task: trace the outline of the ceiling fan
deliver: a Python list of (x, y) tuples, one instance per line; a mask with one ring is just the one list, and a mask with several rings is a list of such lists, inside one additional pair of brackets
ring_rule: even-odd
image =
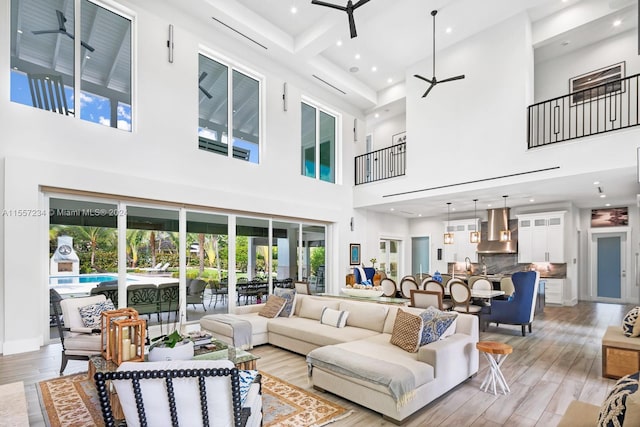
[[(42, 30), (32, 31), (33, 35), (50, 34), (62, 34), (67, 36), (73, 40), (74, 36), (67, 31), (65, 23), (67, 20), (63, 12), (59, 10), (56, 10), (56, 13), (58, 21), (58, 25), (59, 25), (58, 29), (48, 30)], [(91, 46), (83, 41), (81, 41), (81, 45), (93, 53), (95, 49)]]
[(438, 10), (434, 10), (430, 13), (433, 17), (433, 75), (432, 80), (416, 74), (415, 73), (414, 77), (425, 81), (431, 84), (430, 85), (422, 96), (423, 98), (427, 96), (436, 84), (457, 80), (465, 78), (465, 75), (460, 75), (442, 80), (438, 81), (435, 76), (435, 62), (436, 58), (435, 37), (435, 18)]
[(202, 93), (209, 99), (212, 99), (212, 95), (201, 85), (200, 84), (206, 77), (208, 74), (208, 73), (203, 71), (200, 75), (199, 78), (199, 88)]
[(354, 10), (370, 1), (371, 0), (359, 0), (357, 3), (353, 4), (352, 0), (348, 0), (346, 7), (340, 6), (322, 1), (316, 0), (312, 0), (311, 4), (319, 5), (345, 11), (347, 12), (348, 16), (350, 30), (350, 34), (351, 38), (357, 37), (355, 22), (353, 14)]

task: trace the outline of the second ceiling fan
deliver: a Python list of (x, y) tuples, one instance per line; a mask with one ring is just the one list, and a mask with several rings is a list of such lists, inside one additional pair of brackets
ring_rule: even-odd
[(435, 18), (437, 14), (437, 10), (432, 10), (431, 14), (433, 18), (433, 77), (430, 79), (416, 74), (413, 76), (431, 84), (427, 89), (422, 96), (423, 98), (427, 96), (430, 92), (437, 84), (457, 80), (464, 79), (466, 75), (460, 75), (453, 77), (447, 78), (439, 81), (436, 79), (435, 72), (436, 51), (435, 42)]

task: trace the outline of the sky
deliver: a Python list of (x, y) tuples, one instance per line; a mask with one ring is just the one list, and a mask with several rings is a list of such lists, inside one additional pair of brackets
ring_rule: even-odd
[[(109, 126), (111, 121), (111, 111), (109, 99), (105, 98), (83, 91), (80, 92), (81, 119), (91, 122)], [(29, 106), (33, 106), (27, 75), (19, 71), (11, 70), (11, 101)], [(127, 104), (119, 103), (117, 110), (117, 127), (127, 131), (131, 131), (131, 106)], [(69, 111), (75, 111), (75, 103), (73, 87), (65, 86), (65, 92)]]

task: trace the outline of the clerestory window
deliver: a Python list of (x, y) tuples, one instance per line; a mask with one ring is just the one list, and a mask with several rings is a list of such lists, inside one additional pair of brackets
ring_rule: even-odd
[(307, 102), (301, 102), (301, 171), (302, 175), (328, 182), (336, 183), (336, 158), (337, 116), (327, 112), (316, 106)]
[[(132, 124), (132, 18), (88, 0), (11, 0), (11, 101), (131, 132)], [(80, 33), (80, 39), (75, 38), (77, 29)], [(76, 82), (76, 75), (81, 77)]]
[[(223, 63), (200, 54), (198, 83), (199, 105), (198, 142), (200, 149), (222, 155), (259, 164), (260, 154), (261, 124), (260, 92), (261, 83), (259, 79), (237, 69), (233, 65)], [(229, 153), (229, 144), (232, 148)]]

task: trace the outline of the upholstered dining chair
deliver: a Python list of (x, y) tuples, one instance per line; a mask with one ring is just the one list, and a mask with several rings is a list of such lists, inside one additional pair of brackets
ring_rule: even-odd
[(478, 280), (483, 278), (483, 276), (475, 275), (471, 275), (467, 280), (467, 284), (472, 288), (473, 288), (473, 284)]
[(467, 285), (464, 282), (456, 280), (452, 280), (450, 284), (450, 294), (454, 304), (453, 309), (458, 312), (473, 314), (477, 314), (479, 315), (482, 310), (481, 306), (470, 304), (471, 296), (471, 291)]
[(411, 301), (409, 307), (422, 308), (435, 307), (443, 311), (442, 298), (442, 294), (438, 291), (421, 290), (417, 289), (410, 289), (410, 297)]
[(404, 298), (410, 298), (410, 291), (413, 289), (417, 290), (419, 288), (417, 283), (413, 277), (414, 276), (407, 276), (403, 277), (400, 283), (400, 289), (401, 293)]
[(206, 425), (244, 427), (257, 427), (262, 425), (262, 407), (261, 376), (255, 371), (239, 371), (230, 360), (212, 361), (204, 360), (174, 361), (154, 362), (123, 362), (115, 372), (98, 372), (94, 377), (104, 420), (105, 426), (115, 426), (116, 424), (108, 395), (110, 386), (115, 387), (125, 418), (128, 427), (176, 425), (185, 426), (199, 426)]
[(294, 283), (294, 287), (296, 291), (297, 294), (301, 294), (310, 295), (311, 293), (310, 289), (309, 282), (305, 282), (297, 281), (295, 282)]
[(397, 292), (397, 286), (394, 280), (390, 278), (386, 277), (385, 277), (380, 280), (380, 285), (382, 288), (383, 292), (383, 296), (388, 297), (395, 297)]
[(514, 285), (511, 277), (503, 277), (500, 281), (500, 289), (505, 292), (504, 299), (510, 299), (513, 295), (515, 291)]
[(532, 323), (534, 319), (535, 309), (539, 279), (539, 273), (536, 271), (529, 271), (525, 272), (517, 272), (512, 275), (512, 280), (515, 291), (511, 300), (493, 300), (491, 307), (491, 311), (489, 315), (486, 319), (487, 323), (495, 322), (497, 326), (504, 324), (521, 325), (522, 336), (526, 335), (525, 327), (528, 327), (530, 334), (532, 331)]
[(442, 284), (446, 286), (446, 283), (453, 278), (452, 277), (450, 274), (441, 274), (442, 280)]
[(474, 283), (469, 285), (470, 288), (476, 290), (486, 290), (490, 291), (493, 290), (493, 286), (491, 282), (489, 280), (482, 278), (479, 279), (474, 281)]
[(445, 300), (444, 286), (439, 282), (435, 280), (431, 279), (424, 279), (421, 288), (426, 291), (435, 291), (441, 293), (442, 297), (442, 306), (441, 310), (450, 310), (453, 306), (452, 300), (448, 296)]
[(60, 371), (61, 376), (66, 368), (68, 360), (88, 360), (90, 356), (101, 354), (101, 339), (100, 328), (91, 328), (85, 327), (79, 309), (83, 307), (98, 303), (103, 303), (107, 300), (104, 295), (97, 295), (88, 297), (63, 299), (55, 289), (50, 289), (50, 302), (61, 341), (62, 349), (62, 355)]

